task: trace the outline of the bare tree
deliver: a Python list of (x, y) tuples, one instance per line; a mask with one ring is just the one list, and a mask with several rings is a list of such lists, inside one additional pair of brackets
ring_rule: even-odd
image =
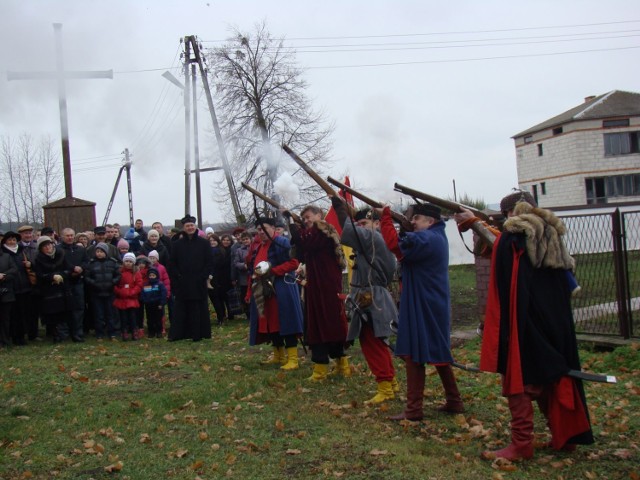
[[(270, 195), (274, 193), (273, 186), (280, 174), (279, 170), (280, 146), (285, 142), (318, 171), (328, 164), (330, 159), (332, 125), (327, 122), (322, 113), (314, 112), (305, 93), (307, 85), (302, 76), (302, 70), (295, 65), (295, 52), (283, 45), (283, 39), (272, 38), (264, 22), (255, 26), (251, 33), (241, 33), (238, 29), (233, 29), (233, 37), (224, 45), (209, 51), (215, 83), (217, 108), (227, 145), (232, 156), (231, 166), (233, 178), (243, 180)], [(318, 195), (318, 188), (311, 180), (301, 176), (305, 181), (301, 194), (305, 200)]]
[(53, 142), (50, 137), (43, 137), (35, 148), (32, 139), (28, 134), (24, 134), (19, 137), (17, 144), (9, 137), (2, 137), (0, 148), (0, 163), (3, 167), (0, 176), (0, 197), (3, 208), (1, 214), (7, 216), (7, 220), (14, 221), (18, 223), (25, 222), (42, 223), (44, 219), (42, 206), (48, 203), (55, 197), (61, 195), (62, 178), (60, 165), (55, 151)]

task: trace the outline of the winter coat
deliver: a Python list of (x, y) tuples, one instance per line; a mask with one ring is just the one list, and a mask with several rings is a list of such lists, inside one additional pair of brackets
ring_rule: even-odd
[(242, 246), (232, 249), (231, 272), (231, 280), (236, 281), (238, 286), (248, 286), (248, 271), (246, 263), (246, 259), (249, 251), (249, 246), (240, 245)]
[(121, 277), (114, 289), (115, 296), (114, 305), (117, 309), (124, 310), (133, 308), (137, 308), (140, 306), (139, 297), (143, 284), (142, 277), (140, 273), (124, 267), (120, 268)]
[(173, 243), (169, 266), (169, 272), (173, 294), (183, 300), (202, 300), (207, 299), (207, 285), (208, 275), (212, 270), (213, 258), (209, 242), (195, 233), (190, 237), (185, 233)]
[[(73, 267), (79, 266), (84, 270), (86, 269), (89, 259), (87, 255), (86, 250), (83, 246), (77, 245), (75, 241), (71, 244), (61, 243), (56, 246), (56, 249), (64, 250), (65, 257), (68, 263)], [(78, 283), (83, 280), (84, 272), (78, 275), (72, 272), (71, 277), (72, 283)]]
[(99, 297), (110, 297), (114, 292), (114, 287), (119, 283), (121, 276), (120, 267), (114, 259), (108, 257), (103, 259), (94, 258), (89, 263), (85, 271), (85, 283), (89, 288), (91, 293)]
[(2, 246), (2, 252), (11, 258), (16, 266), (16, 273), (13, 279), (13, 290), (15, 294), (20, 294), (27, 293), (32, 291), (32, 287), (29, 281), (27, 271), (24, 265), (25, 257), (23, 253), (24, 247), (19, 243), (17, 253), (14, 253), (7, 249), (6, 246)]
[(171, 297), (171, 284), (169, 275), (165, 266), (159, 263), (157, 263), (151, 267), (159, 271), (159, 279), (165, 287), (167, 291), (167, 298)]
[[(54, 250), (54, 258), (39, 251), (34, 264), (34, 269), (37, 278), (42, 300), (42, 314), (55, 314), (70, 311), (73, 307), (73, 299), (70, 282), (70, 276), (71, 266), (66, 260), (63, 250)], [(54, 284), (54, 275), (59, 275), (63, 278), (63, 283)]]
[(141, 295), (141, 299), (143, 304), (164, 305), (167, 303), (167, 290), (164, 284), (157, 279), (152, 282), (149, 280), (143, 285)]
[[(120, 254), (116, 246), (109, 243), (107, 243), (108, 252), (107, 257), (112, 258), (118, 263), (122, 263)], [(91, 245), (86, 249), (87, 256), (89, 260), (95, 258), (95, 253), (96, 245), (95, 243)]]
[(13, 288), (15, 278), (17, 274), (17, 268), (13, 260), (5, 249), (0, 249), (0, 273), (5, 274), (4, 280), (0, 280), (0, 303), (7, 303), (15, 301), (15, 296)]
[(232, 288), (231, 279), (231, 253), (229, 248), (213, 247), (212, 249), (213, 263), (213, 267), (210, 274), (213, 278), (210, 283), (214, 289), (225, 293)]
[(143, 254), (148, 257), (149, 253), (154, 250), (158, 251), (159, 258), (159, 262), (163, 265), (168, 265), (170, 256), (169, 251), (163, 243), (158, 241), (154, 247), (148, 240), (142, 245), (139, 253)]

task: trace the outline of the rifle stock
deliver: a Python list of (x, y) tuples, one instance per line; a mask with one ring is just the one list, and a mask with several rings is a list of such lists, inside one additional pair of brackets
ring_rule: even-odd
[(440, 207), (456, 213), (462, 212), (462, 208), (469, 210), (477, 217), (489, 223), (494, 223), (492, 219), (485, 213), (472, 207), (468, 206), (444, 199), (419, 191), (410, 188), (395, 182), (394, 186), (394, 190), (417, 199), (429, 202)]
[[(286, 210), (276, 201), (243, 182), (241, 182), (241, 186), (245, 189), (265, 202), (275, 208), (279, 210)], [(297, 223), (302, 223), (301, 219), (298, 215), (291, 211), (289, 211), (293, 220)]]
[[(368, 205), (374, 208), (384, 208), (384, 204), (380, 202), (376, 201), (341, 182), (329, 176), (327, 177), (327, 181), (342, 190), (350, 194), (359, 199)], [(397, 222), (401, 224), (408, 223), (408, 221), (405, 216), (399, 213), (392, 210), (391, 213), (391, 217)]]

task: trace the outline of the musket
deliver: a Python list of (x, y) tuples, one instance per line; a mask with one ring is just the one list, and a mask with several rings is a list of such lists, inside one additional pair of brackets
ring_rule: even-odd
[[(287, 145), (283, 143), (282, 147), (285, 152), (314, 180), (325, 192), (328, 196), (333, 197), (341, 198), (335, 190), (318, 174)], [(348, 213), (351, 215), (355, 215), (355, 210), (352, 206), (345, 202)]]
[(423, 200), (455, 213), (461, 213), (463, 208), (469, 210), (477, 217), (488, 223), (493, 223), (493, 220), (485, 213), (470, 206), (447, 200), (419, 191), (410, 188), (395, 182), (394, 186), (394, 190), (417, 199)]
[[(395, 182), (394, 190), (410, 196), (414, 198), (426, 201), (453, 212), (458, 213), (462, 212), (462, 208), (469, 210), (477, 217), (496, 226), (496, 222), (483, 212), (472, 207), (455, 202), (447, 200), (419, 191), (406, 187)], [(484, 242), (491, 246), (494, 244), (496, 237), (486, 226), (479, 222), (475, 222), (470, 227)]]
[[(384, 208), (384, 204), (375, 200), (374, 200), (358, 191), (343, 183), (329, 176), (327, 177), (327, 181), (342, 190), (350, 194), (359, 199), (368, 205), (374, 208)], [(408, 224), (409, 222), (404, 215), (401, 214), (392, 210), (391, 212), (391, 216), (397, 223), (404, 224)]]
[(338, 196), (337, 192), (305, 162), (287, 145), (283, 143), (282, 148), (308, 175), (312, 177), (315, 182), (326, 192), (328, 196)]
[[(614, 375), (599, 374), (586, 372), (579, 370), (574, 370), (572, 369), (567, 372), (567, 376), (580, 380), (597, 382), (613, 384), (617, 383), (617, 379)], [(462, 364), (453, 361), (452, 366), (473, 373), (481, 373), (482, 371), (478, 368), (472, 365)]]
[[(241, 182), (241, 186), (245, 189), (265, 202), (275, 208), (279, 210), (286, 210), (276, 201), (243, 182)], [(300, 217), (296, 214), (290, 211), (289, 212), (296, 223), (302, 223)]]

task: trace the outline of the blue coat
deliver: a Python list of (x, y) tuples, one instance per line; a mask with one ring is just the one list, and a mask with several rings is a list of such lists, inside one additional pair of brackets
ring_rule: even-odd
[[(288, 335), (301, 335), (303, 331), (303, 316), (299, 290), (293, 271), (283, 276), (276, 276), (273, 283), (278, 306), (278, 317), (280, 329), (279, 334), (283, 336)], [(290, 252), (291, 248), (289, 240), (283, 236), (275, 236), (267, 253), (268, 262), (274, 267), (290, 260)], [(261, 343), (258, 334), (258, 313), (255, 301), (252, 296), (250, 306), (250, 321), (249, 344), (254, 345)], [(249, 261), (249, 273), (253, 274), (253, 261)]]
[(445, 224), (440, 220), (427, 229), (409, 233), (400, 239), (399, 246), (403, 254), (402, 265), (402, 290), (400, 302), (399, 322), (395, 354), (399, 356), (410, 356), (415, 363), (451, 363), (453, 359), (450, 350), (450, 298), (448, 268), (448, 243), (445, 232)]

